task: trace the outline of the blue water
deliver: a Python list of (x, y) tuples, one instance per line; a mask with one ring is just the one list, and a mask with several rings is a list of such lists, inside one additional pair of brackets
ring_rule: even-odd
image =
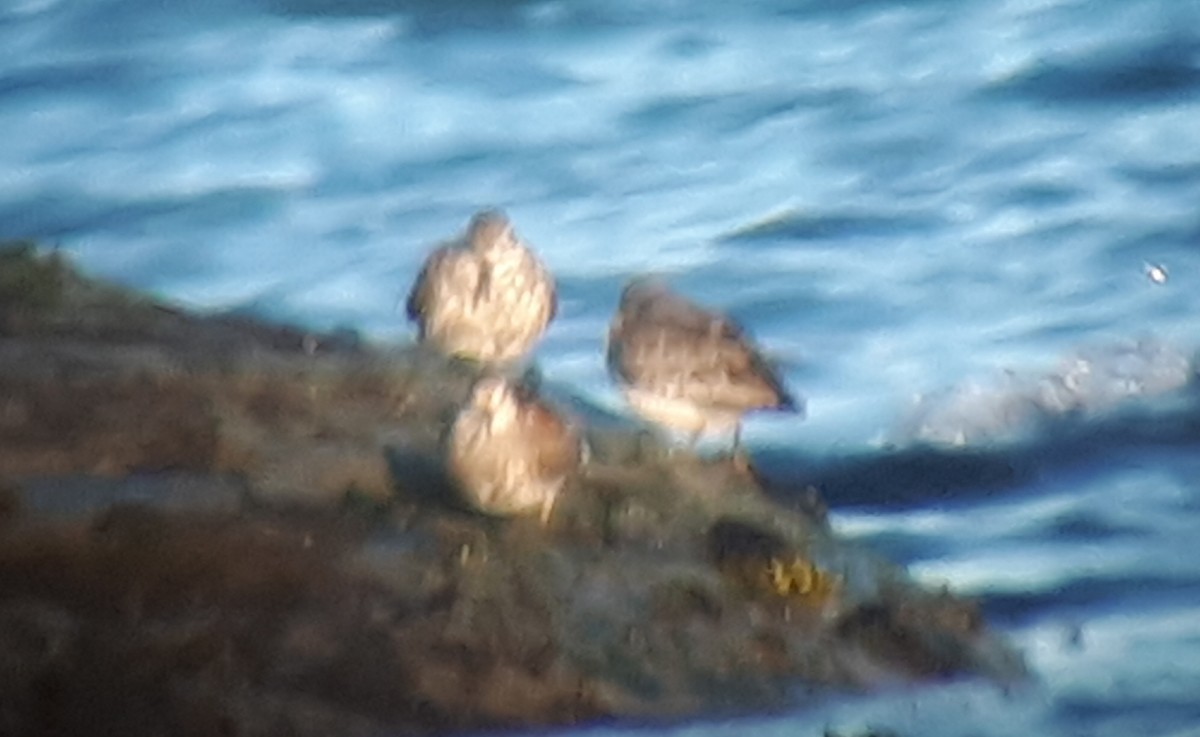
[(665, 272), (683, 292), (732, 312), (751, 329), (808, 401), (808, 418), (757, 418), (745, 435), (776, 474), (813, 476), (829, 496), (835, 526), (908, 565), (919, 578), (980, 597), (994, 621), (1024, 649), (1039, 682), (1009, 694), (971, 683), (862, 698), (766, 719), (652, 730), (713, 736), (747, 731), (794, 735), (885, 726), (905, 735), (1176, 735), (1200, 726), (1200, 456), (1200, 406), (1194, 381), (1200, 322), (1200, 3), (1193, 0), (868, 1), (404, 0), (10, 0), (0, 6), (0, 237), (37, 237), (72, 254), (90, 270), (196, 308), (247, 311), (323, 327), (348, 326), (386, 343), (412, 335), (396, 308), (429, 245), (459, 230), (478, 206), (502, 205), (560, 278), (563, 308), (538, 356), (544, 375), (617, 412), (624, 408), (602, 370), (602, 336), (623, 279), (637, 271)]

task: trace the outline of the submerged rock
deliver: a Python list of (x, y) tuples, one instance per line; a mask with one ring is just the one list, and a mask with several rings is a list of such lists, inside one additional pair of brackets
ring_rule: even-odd
[(1008, 683), (1026, 675), (1020, 657), (988, 629), (973, 603), (916, 585), (902, 570), (831, 533), (819, 498), (784, 506), (732, 463), (667, 451), (634, 430), (582, 423), (593, 453), (581, 472), (567, 483), (549, 520), (488, 518), (465, 509), (443, 470), (438, 443), (476, 377), (475, 369), (413, 349), (386, 351), (345, 336), (324, 336), (238, 317), (193, 315), (82, 277), (62, 261), (25, 248), (0, 255), (0, 661), (0, 733), (342, 734), (419, 733), (575, 723), (606, 718), (662, 719), (793, 706), (826, 693), (973, 674)]

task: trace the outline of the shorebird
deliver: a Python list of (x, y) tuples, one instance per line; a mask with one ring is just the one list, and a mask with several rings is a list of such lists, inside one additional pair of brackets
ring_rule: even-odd
[(486, 376), (476, 382), (466, 403), (459, 411), (445, 439), (447, 467), (465, 502), (480, 512), (498, 516), (517, 516), (537, 513), (543, 525), (548, 522), (559, 494), (583, 461), (585, 448), (577, 430), (528, 388), (502, 376)]
[(746, 460), (739, 455), (741, 423), (745, 414), (760, 409), (801, 412), (804, 406), (796, 401), (741, 327), (728, 316), (703, 308), (671, 290), (665, 283), (653, 277), (637, 277), (626, 285), (608, 335), (607, 364), (610, 374), (621, 386), (628, 402), (639, 415), (662, 426), (688, 432), (692, 448), (704, 433), (733, 431), (733, 455), (735, 462)]
[(473, 360), (488, 365), (511, 365), (526, 356), (540, 339), (557, 312), (557, 295), (554, 279), (532, 250), (516, 234), (507, 216), (498, 210), (484, 210), (474, 215), (464, 235), (435, 249), (427, 258), (407, 298), (407, 316), (418, 323), (418, 341), (431, 344), (445, 354)]

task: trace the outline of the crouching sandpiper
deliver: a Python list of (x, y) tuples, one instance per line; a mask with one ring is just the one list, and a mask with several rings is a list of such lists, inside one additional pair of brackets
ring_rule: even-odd
[(481, 513), (504, 517), (537, 514), (543, 525), (547, 524), (561, 492), (580, 467), (586, 451), (578, 430), (527, 387), (501, 376), (488, 376), (477, 381), (466, 403), (458, 413), (445, 439), (445, 455), (448, 470), (465, 502)]

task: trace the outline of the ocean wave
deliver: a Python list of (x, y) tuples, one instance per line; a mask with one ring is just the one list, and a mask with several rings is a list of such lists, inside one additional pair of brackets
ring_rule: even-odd
[(1006, 371), (990, 380), (966, 382), (946, 390), (918, 398), (908, 416), (902, 420), (895, 435), (898, 444), (917, 442), (957, 446), (1023, 440), (1032, 433), (1068, 419), (1093, 417), (1116, 410), (1131, 401), (1160, 397), (1184, 388), (1196, 378), (1197, 369), (1194, 361), (1176, 348), (1151, 337), (1083, 348), (1061, 361), (1056, 369), (1040, 375)]

